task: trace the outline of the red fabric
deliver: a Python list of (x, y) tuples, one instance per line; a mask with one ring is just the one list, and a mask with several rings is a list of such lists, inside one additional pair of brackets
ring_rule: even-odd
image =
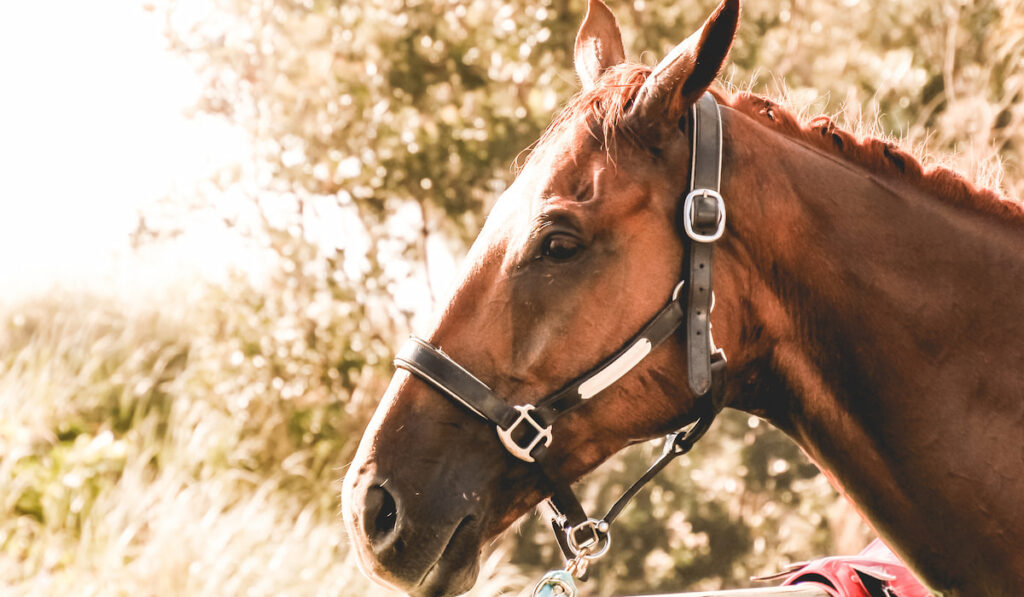
[(877, 538), (856, 556), (841, 556), (824, 558), (812, 561), (788, 576), (783, 585), (789, 585), (810, 582), (825, 586), (835, 597), (931, 597), (931, 592), (921, 584), (891, 550)]

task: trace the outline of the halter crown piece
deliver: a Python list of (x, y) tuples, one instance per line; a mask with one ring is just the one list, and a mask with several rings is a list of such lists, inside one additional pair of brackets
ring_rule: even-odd
[[(518, 459), (538, 465), (554, 488), (550, 501), (556, 515), (551, 523), (562, 551), (569, 560), (565, 570), (548, 573), (536, 588), (538, 596), (559, 586), (564, 594), (571, 594), (573, 576), (585, 579), (588, 562), (603, 555), (610, 546), (609, 526), (633, 496), (674, 458), (686, 453), (707, 430), (722, 407), (722, 389), (726, 359), (722, 350), (715, 347), (711, 335), (710, 313), (713, 306), (712, 277), (713, 243), (725, 232), (725, 205), (721, 194), (722, 126), (719, 106), (711, 94), (704, 94), (692, 107), (692, 159), (689, 191), (682, 201), (681, 215), (687, 259), (682, 277), (665, 306), (623, 347), (585, 374), (533, 404), (514, 405), (499, 397), (492, 389), (438, 348), (413, 335), (394, 359), (396, 366), (407, 370), (495, 427), (498, 437), (507, 450)], [(556, 440), (551, 427), (560, 416), (578, 407), (620, 379), (681, 327), (686, 347), (689, 387), (697, 397), (698, 419), (690, 426), (667, 436), (664, 451), (643, 476), (624, 493), (601, 519), (589, 518), (566, 480), (558, 477), (554, 463), (548, 460), (548, 448)]]

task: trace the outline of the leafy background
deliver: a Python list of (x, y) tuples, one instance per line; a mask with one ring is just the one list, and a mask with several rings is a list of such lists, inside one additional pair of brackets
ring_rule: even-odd
[[(383, 595), (357, 572), (339, 517), (338, 481), (390, 373), (390, 351), (444, 291), (437, 282), (466, 249), (491, 203), (514, 176), (510, 166), (576, 89), (570, 49), (586, 4), (581, 0), (416, 1), (222, 0), (200, 3), (168, 0), (147, 6), (164, 20), (168, 47), (186, 59), (204, 83), (196, 115), (213, 115), (245, 132), (252, 158), (217, 173), (207, 184), (171, 195), (139, 216), (138, 250), (168, 241), (203, 219), (225, 223), (260, 263), (259, 275), (237, 272), (215, 281), (183, 282), (167, 290), (59, 290), (6, 302), (0, 315), (0, 589), (10, 594)], [(854, 130), (899, 136), (903, 143), (1018, 198), (1024, 188), (1024, 5), (1018, 0), (842, 0), (748, 0), (725, 81), (782, 97), (811, 114), (829, 113)], [(870, 537), (865, 525), (791, 442), (756, 418), (730, 411), (693, 453), (667, 472), (624, 514), (616, 530), (614, 555), (595, 565), (590, 595), (746, 586), (750, 576), (774, 572), (792, 561), (859, 550)], [(651, 64), (701, 23), (715, 4), (707, 0), (615, 2), (630, 57)], [(529, 519), (494, 547), (473, 595), (517, 594), (559, 559), (542, 523)], [(591, 504), (606, 505), (643, 468), (657, 447), (644, 445), (615, 458), (589, 477), (582, 490)]]

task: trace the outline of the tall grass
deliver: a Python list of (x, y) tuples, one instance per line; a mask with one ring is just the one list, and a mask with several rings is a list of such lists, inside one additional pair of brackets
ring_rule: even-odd
[[(262, 292), (237, 281), (226, 286), (137, 298), (58, 292), (8, 305), (0, 314), (0, 593), (18, 595), (388, 595), (358, 572), (340, 519), (337, 480), (355, 445), (380, 388), (372, 366), (357, 367), (346, 354), (358, 333), (344, 333), (352, 318), (320, 313), (296, 293)], [(507, 547), (500, 547), (487, 559), (477, 595), (496, 595), (528, 584), (506, 565)], [(334, 377), (353, 375), (367, 396), (355, 395)], [(314, 336), (326, 328), (338, 332), (330, 345), (317, 345)], [(305, 314), (289, 322), (279, 311)], [(297, 339), (291, 328), (306, 330), (305, 339)]]
[(339, 520), (334, 471), (352, 438), (331, 438), (324, 446), (303, 437), (303, 418), (330, 410), (329, 400), (300, 409), (271, 392), (254, 399), (259, 408), (241, 408), (238, 395), (224, 390), (225, 377), (207, 375), (213, 370), (241, 366), (230, 341), (216, 351), (210, 331), (224, 331), (223, 311), (191, 301), (165, 301), (155, 308), (110, 297), (61, 295), (24, 302), (2, 314), (0, 350), (0, 586), (14, 594), (157, 595), (301, 595), (380, 594), (354, 568)]

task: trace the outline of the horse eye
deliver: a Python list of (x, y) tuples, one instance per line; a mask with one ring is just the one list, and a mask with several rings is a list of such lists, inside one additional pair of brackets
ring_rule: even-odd
[(544, 239), (541, 251), (542, 256), (557, 261), (566, 261), (571, 259), (577, 255), (582, 249), (582, 245), (578, 239), (571, 235), (564, 233), (553, 233)]

